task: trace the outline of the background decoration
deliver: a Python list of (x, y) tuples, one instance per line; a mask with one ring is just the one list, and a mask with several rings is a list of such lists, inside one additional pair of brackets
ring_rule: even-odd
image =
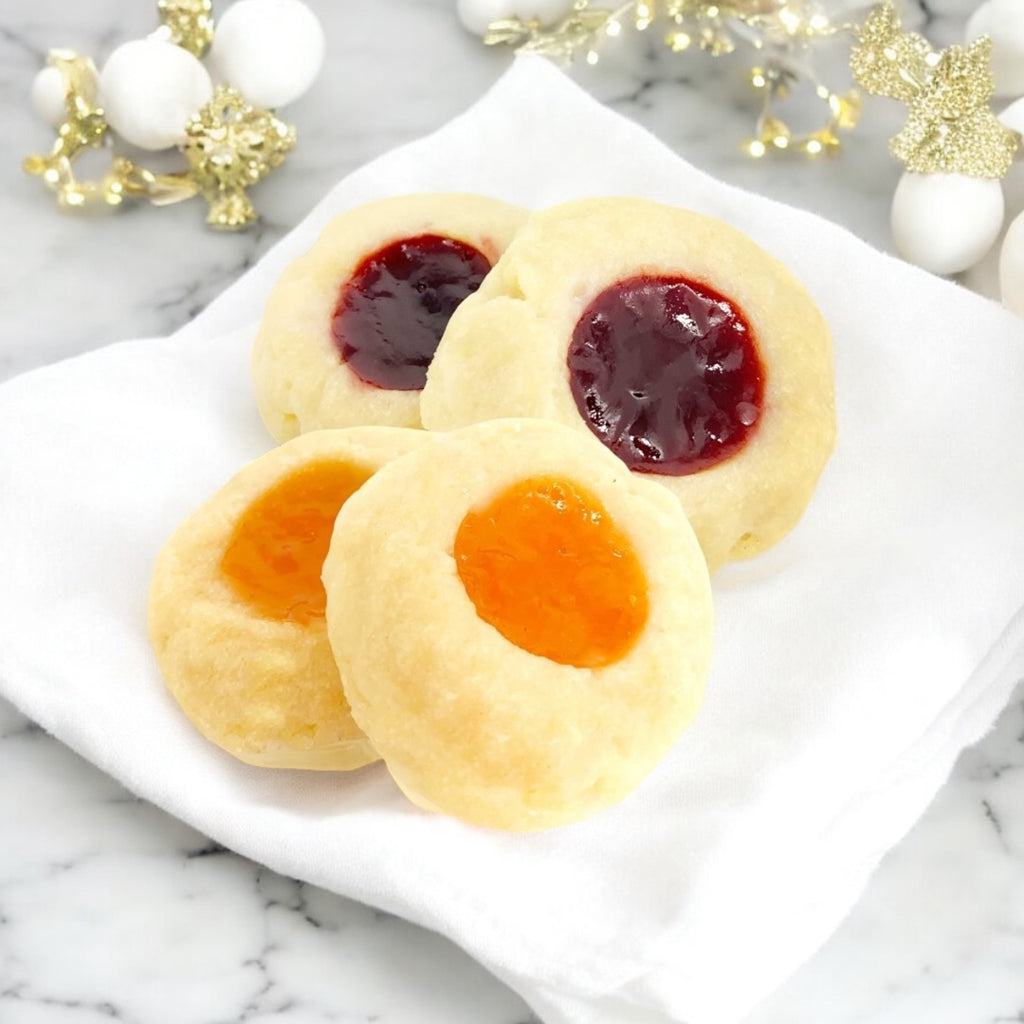
[(900, 256), (937, 274), (955, 274), (974, 265), (990, 248), (1001, 231), (1005, 209), (1000, 179), (1007, 173), (1020, 143), (1020, 136), (1002, 125), (989, 106), (994, 90), (990, 68), (991, 40), (986, 37), (936, 53), (921, 35), (903, 31), (896, 9), (888, 0), (874, 9), (861, 27), (849, 61), (857, 82), (868, 92), (902, 101), (909, 107), (907, 123), (890, 142), (890, 152), (907, 167), (896, 188), (892, 205), (893, 242)]
[[(22, 165), (54, 192), (60, 208), (117, 207), (126, 199), (144, 199), (159, 207), (200, 195), (209, 203), (207, 223), (216, 228), (239, 229), (254, 223), (258, 217), (246, 190), (267, 176), (296, 144), (296, 131), (273, 114), (273, 109), (295, 101), (311, 86), (323, 63), (325, 43), (319, 20), (300, 0), (238, 0), (215, 27), (210, 0), (157, 0), (160, 27), (145, 39), (129, 41), (114, 49), (99, 72), (92, 60), (67, 50), (54, 50), (33, 84), (32, 101), (38, 115), (58, 132), (49, 154), (28, 156)], [(117, 149), (119, 141), (149, 152), (177, 148), (183, 159), (182, 170), (154, 174)], [(109, 170), (97, 180), (79, 181), (72, 165), (85, 151), (105, 148), (111, 155)], [(210, 69), (201, 60), (209, 55)]]
[[(891, 0), (875, 7), (862, 26), (851, 54), (851, 70), (864, 90), (904, 102), (909, 110), (906, 124), (890, 142), (890, 152), (906, 166), (893, 195), (891, 214), (893, 244), (899, 256), (941, 276), (969, 272), (1009, 309), (1024, 317), (1024, 187), (1019, 160), (1024, 132), (1024, 23), (1024, 6), (1017, 1), (985, 0), (968, 21), (963, 45), (954, 45), (936, 53), (922, 36), (903, 30)], [(991, 108), (995, 96), (1019, 96), (998, 114)]]
[[(746, 144), (746, 151), (754, 158), (781, 151), (812, 156), (835, 152), (840, 148), (840, 132), (855, 127), (860, 115), (860, 102), (855, 90), (837, 91), (819, 80), (812, 66), (814, 46), (851, 26), (834, 22), (816, 0), (635, 0), (612, 7), (595, 6), (588, 0), (561, 3), (532, 0), (459, 0), (458, 11), (463, 24), (490, 45), (509, 45), (519, 52), (535, 52), (566, 63), (582, 54), (587, 63), (597, 64), (604, 40), (621, 35), (624, 29), (661, 31), (662, 43), (675, 53), (696, 49), (718, 56), (733, 53), (743, 44), (759, 56), (749, 75), (750, 85), (762, 95), (754, 136)], [(825, 107), (824, 122), (808, 131), (796, 132), (777, 112), (797, 82), (810, 83), (817, 101)]]
[(995, 94), (999, 97), (1018, 97), (1024, 94), (1024, 5), (1018, 0), (985, 0), (976, 10), (968, 22), (965, 31), (965, 39), (968, 43), (983, 36), (988, 36), (992, 39), (991, 69)]
[[(1024, 126), (1024, 4), (1019, 0), (985, 0), (968, 22), (965, 44), (936, 51), (922, 35), (904, 31), (893, 0), (870, 6), (833, 4), (831, 13), (815, 0), (642, 0), (604, 5), (592, 0), (456, 0), (461, 23), (488, 45), (504, 45), (565, 63), (578, 59), (597, 65), (605, 42), (628, 31), (660, 32), (661, 42), (674, 53), (697, 49), (718, 57), (746, 46), (757, 57), (749, 72), (750, 85), (763, 95), (754, 133), (743, 146), (752, 158), (774, 153), (797, 153), (812, 157), (840, 150), (841, 133), (856, 126), (862, 110), (857, 88), (836, 89), (819, 80), (814, 65), (825, 41), (849, 35), (848, 63), (855, 85), (870, 94), (892, 98), (907, 105), (907, 122), (890, 143), (890, 151), (905, 167), (892, 199), (891, 228), (894, 248), (900, 257), (938, 275), (953, 275), (972, 269), (996, 248), (1000, 248), (999, 291), (1005, 305), (1024, 315), (1024, 218), (1003, 229), (1007, 214), (1007, 179), (1019, 153)], [(795, 133), (779, 111), (796, 85), (809, 86), (826, 111), (823, 122), (809, 131)], [(997, 116), (990, 105), (995, 96), (1022, 97)], [(1016, 189), (1024, 211), (1024, 176), (1009, 189)]]
[(157, 0), (157, 10), (162, 26), (153, 34), (160, 38), (164, 38), (188, 51), (197, 58), (202, 57), (211, 44), (214, 34), (214, 22), (212, 14), (212, 0)]

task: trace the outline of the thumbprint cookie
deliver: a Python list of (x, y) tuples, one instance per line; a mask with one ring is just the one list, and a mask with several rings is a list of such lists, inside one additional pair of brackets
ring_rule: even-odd
[(157, 557), (149, 598), (149, 634), (165, 684), (186, 715), (205, 737), (243, 761), (260, 766), (317, 769), (352, 769), (378, 759), (370, 743), (353, 721), (326, 633), (321, 572), (338, 509), (385, 463), (428, 442), (425, 431), (369, 427), (313, 432), (279, 446), (246, 466), (178, 528)]
[(258, 408), (271, 435), (279, 442), (315, 429), (365, 425), (420, 427), (419, 400), (428, 366), (454, 308), (476, 290), (526, 217), (526, 210), (487, 197), (469, 194), (425, 193), (383, 199), (345, 212), (330, 223), (310, 250), (288, 267), (269, 295), (252, 354), (252, 376)]
[(416, 804), (482, 826), (513, 830), (537, 830), (579, 821), (622, 800), (647, 776), (695, 716), (702, 699), (711, 648), (712, 610), (709, 577), (699, 545), (677, 500), (662, 487), (633, 474), (599, 442), (551, 421), (507, 418), (436, 436), (436, 441), (382, 468), (342, 507), (324, 566), (328, 631), (354, 717), (399, 785)]
[(836, 433), (832, 355), (829, 328), (810, 294), (779, 261), (738, 230), (717, 219), (640, 198), (610, 197), (567, 202), (532, 214), (481, 286), (453, 314), (431, 365), (421, 400), (422, 423), (430, 430), (445, 430), (504, 415), (553, 419), (598, 439), (633, 473), (662, 483), (681, 501), (713, 571), (729, 560), (754, 555), (780, 540), (801, 518), (833, 449)]

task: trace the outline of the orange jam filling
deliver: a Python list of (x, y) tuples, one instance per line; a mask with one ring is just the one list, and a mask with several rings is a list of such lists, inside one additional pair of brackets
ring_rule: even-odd
[(221, 570), (238, 595), (266, 618), (305, 624), (324, 617), (326, 598), (320, 576), (331, 538), (335, 519), (343, 503), (367, 480), (369, 472), (340, 462), (323, 461), (304, 466), (276, 483), (251, 503), (238, 520), (221, 562)]
[(460, 525), (453, 548), (458, 574), (479, 616), (511, 642), (530, 653), (580, 668), (597, 668), (614, 663), (628, 653), (644, 628), (648, 613), (646, 577), (631, 542), (616, 525), (598, 498), (576, 483), (548, 477), (523, 480), (508, 488), (481, 510), (468, 512)]

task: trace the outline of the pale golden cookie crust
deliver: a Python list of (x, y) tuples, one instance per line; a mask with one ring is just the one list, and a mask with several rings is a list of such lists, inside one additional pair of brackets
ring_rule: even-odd
[(757, 426), (740, 452), (712, 467), (684, 477), (641, 473), (675, 493), (687, 513), (713, 571), (730, 559), (753, 556), (783, 538), (801, 518), (835, 444), (836, 428), (831, 340), (827, 324), (808, 292), (780, 262), (735, 228), (714, 218), (640, 198), (606, 197), (569, 202), (533, 213), (479, 289), (455, 311), (431, 365), (421, 399), (421, 417), (428, 430), (446, 430), (502, 415), (549, 418), (592, 436), (573, 399), (565, 356), (576, 323), (595, 296), (615, 283), (639, 275), (677, 275), (705, 285), (731, 299), (746, 318), (766, 372), (763, 409)]
[(247, 465), (176, 530), (156, 559), (149, 600), (149, 634), (165, 684), (184, 712), (204, 736), (243, 761), (260, 766), (314, 769), (353, 769), (379, 757), (352, 718), (321, 617), (304, 625), (261, 616), (230, 584), (220, 570), (222, 558), (240, 515), (263, 493), (304, 466), (336, 460), (371, 474), (388, 462), (430, 441), (423, 431), (370, 427), (313, 432), (276, 448)]
[[(437, 437), (435, 444), (388, 465), (352, 497), (339, 515), (324, 570), (328, 628), (354, 716), (379, 751), (399, 785), (416, 802), (479, 825), (516, 830), (542, 829), (580, 820), (623, 799), (649, 773), (694, 716), (701, 701), (710, 654), (712, 615), (709, 579), (700, 548), (677, 501), (664, 489), (632, 475), (598, 442), (549, 421), (493, 421)], [(619, 661), (601, 668), (577, 668), (526, 652), (480, 618), (460, 579), (453, 554), (456, 533), (466, 512), (484, 505), (515, 482), (540, 475), (575, 481), (596, 495), (633, 544), (648, 582), (649, 617), (636, 642)]]
[(384, 390), (365, 383), (344, 363), (332, 337), (331, 324), (341, 288), (366, 257), (393, 242), (424, 234), (438, 234), (472, 245), (494, 265), (528, 214), (524, 209), (485, 196), (457, 193), (422, 193), (382, 199), (342, 213), (329, 224), (309, 252), (289, 265), (268, 298), (252, 354), (252, 374), (258, 409), (271, 435), (279, 442), (315, 429), (374, 424), (419, 428), (419, 391)]

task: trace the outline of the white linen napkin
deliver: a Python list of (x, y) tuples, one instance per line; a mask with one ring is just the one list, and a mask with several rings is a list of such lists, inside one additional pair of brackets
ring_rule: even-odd
[[(29, 716), (131, 789), (224, 844), (283, 873), (343, 893), (445, 933), (520, 993), (547, 1024), (734, 1024), (818, 947), (850, 908), (882, 854), (906, 832), (944, 780), (958, 751), (985, 733), (1024, 671), (1024, 464), (1015, 450), (1024, 426), (1024, 323), (980, 297), (886, 257), (822, 219), (722, 185), (688, 166), (640, 128), (600, 106), (540, 58), (522, 58), (476, 106), (433, 135), (385, 155), (342, 181), (299, 227), (190, 325), (170, 338), (127, 342), (14, 379), (0, 388), (0, 525), (6, 569), (0, 595), (0, 689)], [(622, 805), (585, 823), (539, 834), (502, 834), (413, 809), (378, 765), (347, 775), (261, 770), (238, 763), (201, 739), (164, 692), (145, 635), (146, 596), (154, 557), (177, 523), (269, 443), (255, 410), (247, 372), (253, 325), (275, 277), (337, 212), (381, 195), (424, 190), (472, 190), (534, 207), (585, 194), (635, 193), (711, 213), (738, 226), (787, 264), (812, 291), (834, 330), (840, 441), (812, 504), (794, 533), (770, 552), (716, 576), (716, 650), (705, 704), (696, 722), (652, 776)]]

